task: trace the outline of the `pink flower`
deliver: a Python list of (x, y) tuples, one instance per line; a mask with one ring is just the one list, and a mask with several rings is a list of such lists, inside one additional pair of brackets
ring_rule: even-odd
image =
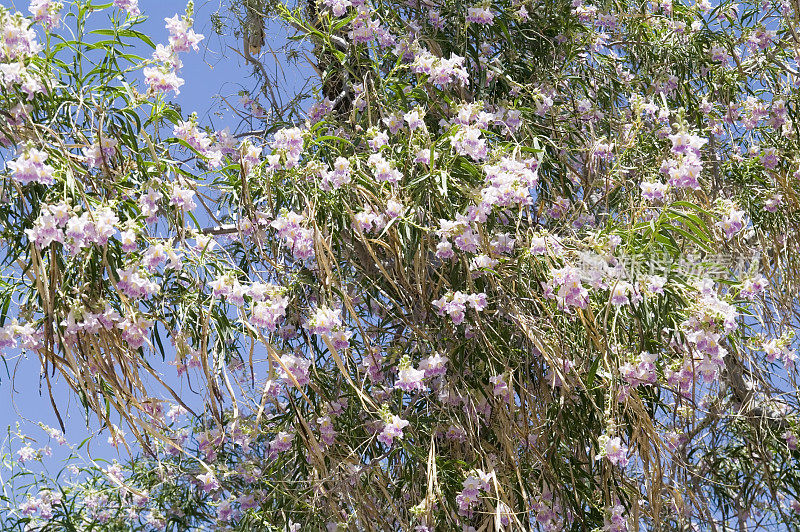
[(450, 84), (457, 81), (462, 84), (467, 82), (469, 77), (463, 65), (465, 58), (451, 53), (450, 59), (438, 58), (426, 50), (421, 50), (415, 57), (412, 63), (412, 71), (418, 74), (429, 75), (430, 82), (442, 86)]
[(309, 323), (311, 327), (311, 332), (323, 336), (328, 335), (342, 326), (341, 315), (341, 310), (336, 308), (336, 310), (324, 307), (318, 307), (315, 312)]
[(317, 422), (319, 426), (320, 436), (323, 442), (324, 443), (329, 446), (334, 444), (335, 440), (336, 432), (334, 429), (332, 421), (330, 416), (325, 416), (318, 419)]
[(466, 21), (486, 25), (491, 25), (493, 21), (494, 16), (491, 12), (488, 6), (477, 6), (467, 8), (467, 14)]
[(154, 61), (160, 63), (165, 72), (172, 71), (176, 73), (182, 68), (183, 64), (177, 53), (169, 46), (159, 43), (156, 47), (151, 56)]
[(22, 463), (33, 460), (35, 459), (37, 454), (35, 450), (31, 446), (26, 445), (17, 451), (18, 461)]
[(57, 441), (61, 445), (66, 445), (67, 441), (64, 435), (60, 430), (52, 428), (47, 428), (46, 430), (49, 436)]
[(786, 443), (789, 450), (794, 451), (798, 449), (798, 445), (800, 444), (800, 440), (798, 439), (797, 435), (787, 429), (782, 435)]
[(30, 25), (30, 21), (19, 14), (15, 16), (11, 16), (6, 10), (7, 15), (4, 18), (4, 26), (3, 30), (4, 36), (2, 46), (0, 46), (0, 60), (4, 61), (11, 61), (37, 54), (44, 48), (36, 42), (36, 32)]
[(744, 219), (745, 213), (744, 211), (733, 208), (723, 216), (722, 219), (714, 224), (721, 230), (722, 230), (726, 240), (730, 240), (734, 235), (743, 229), (745, 223)]
[(431, 152), (429, 148), (423, 148), (418, 150), (415, 156), (414, 163), (420, 163), (425, 165), (429, 165), (431, 160)]
[(270, 453), (284, 452), (290, 449), (292, 442), (294, 438), (294, 435), (290, 433), (282, 431), (278, 433), (275, 439), (270, 442)]
[(682, 131), (673, 135), (669, 135), (668, 137), (672, 143), (672, 151), (676, 154), (685, 154), (690, 153), (698, 157), (700, 156), (700, 149), (707, 144), (708, 140), (684, 131)]
[(649, 276), (647, 279), (647, 290), (653, 294), (664, 294), (664, 287), (668, 279), (660, 276)]
[(488, 212), (491, 206), (507, 207), (532, 204), (533, 199), (530, 192), (538, 184), (538, 161), (534, 159), (516, 160), (509, 157), (504, 157), (495, 165), (484, 165), (487, 184), (481, 191), (481, 206)]
[(224, 522), (231, 521), (239, 516), (239, 512), (235, 509), (233, 505), (233, 501), (227, 500), (219, 504), (218, 510), (217, 517), (219, 521)]
[(458, 514), (470, 518), (474, 512), (473, 507), (477, 505), (480, 500), (481, 492), (490, 490), (490, 484), (491, 476), (478, 469), (475, 473), (467, 477), (462, 483), (463, 490), (456, 496), (456, 501), (459, 506)]
[(399, 113), (393, 113), (387, 117), (383, 117), (382, 121), (393, 135), (398, 133), (403, 127), (403, 116)]
[(138, 349), (142, 347), (146, 342), (153, 324), (150, 320), (147, 320), (140, 316), (127, 318), (120, 322), (117, 327), (121, 331), (123, 339), (128, 343), (131, 348)]
[(15, 337), (15, 326), (12, 324), (0, 328), (0, 349), (10, 348), (16, 347), (17, 343)]
[(500, 397), (507, 402), (510, 402), (512, 398), (512, 391), (509, 387), (504, 375), (501, 374), (490, 377), (490, 381), (493, 385), (493, 395)]
[(325, 172), (322, 177), (322, 185), (323, 190), (336, 190), (351, 182), (351, 173), (349, 160), (343, 157), (338, 157), (334, 163), (334, 170)]
[(772, 169), (776, 168), (780, 162), (779, 154), (777, 149), (773, 147), (769, 147), (762, 150), (761, 155), (761, 161), (765, 168)]
[(118, 143), (116, 139), (101, 136), (99, 144), (98, 142), (93, 143), (90, 147), (83, 149), (83, 153), (87, 163), (90, 168), (98, 168), (102, 166), (104, 160), (107, 161), (114, 156), (116, 149)]
[(137, 233), (132, 229), (128, 229), (120, 234), (121, 247), (124, 252), (129, 253), (138, 250)]
[(425, 376), (425, 371), (416, 369), (410, 366), (401, 368), (398, 372), (398, 378), (395, 383), (395, 387), (406, 392), (421, 391), (425, 389), (425, 385), (422, 382)]
[(662, 168), (669, 174), (669, 185), (678, 188), (690, 188), (696, 190), (701, 189), (698, 179), (703, 167), (702, 162), (698, 157), (692, 155), (679, 159), (669, 159)]
[(604, 531), (611, 532), (626, 532), (629, 530), (624, 513), (624, 506), (617, 504), (611, 508), (610, 507), (609, 514), (604, 518), (605, 524)]
[(19, 506), (19, 509), (23, 517), (24, 516), (32, 516), (36, 514), (40, 509), (41, 501), (37, 498), (28, 496), (28, 499)]
[(441, 240), (437, 245), (436, 256), (441, 259), (445, 260), (453, 258), (455, 255), (452, 244), (446, 240)]
[(334, 332), (331, 336), (331, 340), (334, 348), (340, 350), (347, 349), (349, 346), (349, 340), (352, 336), (352, 332), (342, 329)]
[(467, 300), (472, 307), (478, 312), (484, 311), (488, 304), (486, 294), (481, 292), (476, 294), (471, 294), (467, 296)]
[[(549, 299), (554, 299), (558, 301), (559, 307), (564, 308), (575, 306), (581, 308), (585, 308), (588, 303), (588, 290), (582, 286), (580, 272), (577, 268), (568, 265), (563, 268), (552, 271), (553, 278), (545, 284), (545, 296)], [(557, 292), (554, 290), (558, 288)]]
[(777, 211), (778, 207), (782, 204), (783, 200), (783, 194), (777, 193), (765, 201), (764, 210), (773, 213)]
[(199, 49), (198, 44), (205, 36), (196, 33), (190, 27), (193, 22), (185, 17), (179, 19), (177, 14), (171, 18), (165, 18), (166, 26), (170, 33), (169, 44), (175, 52), (187, 52), (192, 48), (197, 52)]
[(459, 129), (451, 140), (451, 144), (458, 154), (470, 157), (479, 161), (487, 157), (488, 153), (488, 147), (480, 129), (470, 126), (459, 128)]
[(286, 246), (290, 248), (295, 258), (299, 260), (311, 259), (315, 256), (314, 245), (314, 234), (313, 230), (302, 227), (303, 217), (293, 212), (284, 212), (273, 221), (270, 226), (278, 231), (278, 236), (283, 239)]
[(629, 295), (633, 292), (633, 287), (630, 283), (623, 281), (618, 281), (612, 286), (611, 297), (611, 304), (617, 306), (627, 305), (630, 304)]
[(46, 248), (53, 242), (64, 242), (64, 231), (58, 225), (58, 220), (49, 212), (44, 209), (35, 222), (32, 229), (26, 229), (25, 232), (29, 238), (35, 242), (36, 246), (40, 249)]
[(137, 16), (141, 14), (138, 5), (138, 0), (114, 0), (113, 5), (116, 7), (123, 9), (127, 11), (129, 15), (133, 16)]
[(445, 375), (447, 368), (446, 366), (449, 359), (437, 353), (435, 353), (420, 361), (419, 368), (420, 370), (424, 370), (425, 378), (430, 378)]
[(347, 10), (353, 4), (348, 0), (324, 0), (324, 4), (330, 8), (334, 16), (339, 17), (343, 16)]
[(388, 446), (392, 446), (394, 438), (402, 439), (404, 435), (402, 430), (409, 425), (409, 421), (401, 419), (398, 415), (392, 415), (390, 422), (385, 424), (383, 429), (377, 437), (378, 441)]
[(352, 27), (348, 34), (349, 39), (356, 43), (368, 43), (374, 39), (380, 28), (379, 24), (376, 20), (372, 18), (372, 13), (370, 8), (363, 4), (357, 6), (356, 16), (352, 22)]
[[(195, 120), (181, 122), (174, 126), (173, 131), (176, 137), (186, 142), (202, 156), (206, 158), (212, 166), (218, 166), (222, 158), (222, 153), (218, 147), (214, 145), (212, 138), (206, 132), (199, 129)], [(257, 153), (252, 155), (248, 152), (247, 157), (244, 159), (252, 164), (252, 157), (255, 156), (255, 164), (258, 160)]]
[(509, 254), (513, 252), (516, 241), (509, 233), (497, 233), (490, 243), (491, 248), (494, 253), (501, 254)]
[(202, 484), (202, 488), (204, 492), (208, 493), (220, 488), (220, 485), (216, 477), (213, 472), (209, 471), (207, 473), (199, 475), (196, 477)]
[(659, 201), (664, 199), (668, 187), (664, 184), (655, 182), (642, 182), (640, 185), (643, 199), (651, 201)]
[(33, 20), (37, 22), (41, 22), (45, 28), (50, 29), (58, 25), (60, 19), (60, 15), (59, 11), (62, 6), (59, 2), (55, 2), (51, 0), (31, 0), (29, 7), (30, 12), (33, 16)]
[(473, 277), (477, 277), (485, 273), (481, 270), (486, 270), (491, 271), (495, 268), (498, 263), (498, 261), (485, 254), (481, 254), (473, 258), (470, 262), (470, 269), (473, 270)]
[(196, 208), (196, 205), (194, 201), (195, 191), (188, 188), (183, 188), (177, 185), (173, 187), (170, 199), (170, 205), (176, 206), (183, 212), (189, 212)]
[(408, 124), (410, 130), (413, 131), (417, 129), (424, 129), (425, 125), (422, 118), (422, 114), (418, 109), (414, 109), (404, 115), (404, 119)]
[(304, 133), (300, 128), (293, 127), (279, 130), (274, 135), (271, 147), (273, 154), (283, 155), (286, 161), (284, 166), (286, 169), (295, 167), (298, 163), (303, 149), (304, 141), (303, 137)]
[(768, 280), (763, 275), (758, 275), (751, 279), (746, 279), (742, 284), (740, 292), (740, 296), (752, 301), (759, 295), (763, 293), (768, 284)]
[(252, 311), (251, 324), (257, 327), (265, 328), (270, 331), (275, 331), (277, 327), (277, 323), (285, 316), (285, 312), (288, 304), (288, 298), (279, 296), (268, 301), (259, 301), (254, 304)]
[(160, 265), (166, 262), (167, 256), (165, 252), (165, 248), (163, 244), (157, 244), (147, 248), (141, 262), (146, 269), (152, 272), (156, 270)]
[(613, 464), (621, 467), (625, 467), (629, 460), (627, 456), (628, 452), (628, 448), (624, 445), (619, 437), (610, 438), (606, 436), (604, 445), (602, 451), (607, 459)]
[(15, 160), (7, 162), (7, 167), (13, 172), (11, 178), (24, 185), (33, 182), (51, 185), (55, 182), (53, 174), (55, 170), (52, 166), (45, 164), (48, 155), (45, 151), (32, 148), (30, 148)]
[(180, 93), (179, 88), (184, 84), (184, 80), (178, 76), (174, 70), (168, 69), (161, 67), (145, 67), (143, 70), (145, 77), (145, 82), (149, 85), (151, 90), (158, 92), (165, 92), (172, 91), (177, 95)]
[(283, 364), (286, 368), (291, 376), (291, 378), (282, 367), (280, 371), (280, 376), (285, 383), (295, 386), (294, 380), (300, 386), (304, 386), (310, 382), (309, 373), (309, 369), (311, 365), (310, 361), (304, 358), (289, 354), (284, 354), (280, 359)]
[(432, 303), (437, 309), (440, 315), (448, 314), (455, 325), (459, 325), (463, 323), (466, 311), (466, 305), (468, 304), (478, 312), (483, 311), (487, 305), (486, 295), (484, 293), (472, 294), (465, 294), (458, 291), (454, 293), (450, 292), (438, 300), (434, 300)]
[(137, 265), (127, 269), (117, 271), (119, 280), (116, 286), (128, 296), (135, 299), (145, 298), (157, 293), (160, 289), (159, 285), (141, 274)]
[(158, 212), (158, 205), (161, 199), (161, 194), (159, 191), (149, 188), (146, 192), (140, 196), (138, 202), (142, 215), (146, 218), (148, 222), (154, 222), (156, 219), (156, 215)]
[(641, 384), (648, 385), (655, 384), (657, 379), (655, 363), (657, 359), (657, 354), (652, 354), (645, 351), (640, 354), (636, 362), (635, 366), (629, 362), (623, 365), (620, 369), (623, 378), (629, 386), (637, 386)]
[(402, 173), (395, 168), (393, 162), (386, 160), (381, 154), (372, 154), (368, 160), (368, 165), (378, 181), (385, 181), (391, 183), (398, 183), (402, 177)]

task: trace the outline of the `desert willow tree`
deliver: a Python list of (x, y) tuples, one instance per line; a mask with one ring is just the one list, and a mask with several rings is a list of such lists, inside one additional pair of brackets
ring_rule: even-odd
[[(798, 128), (798, 14), (791, 2), (500, 1), (466, 5), (459, 1), (328, 0), (299, 5), (249, 1), (215, 21), (240, 17), (239, 50), (256, 71), (266, 75), (263, 20), (280, 21), (321, 75), (311, 87), (319, 97), (304, 113), (269, 96), (275, 80), (246, 102), (253, 115), (243, 131), (213, 131), (170, 106), (172, 92), (193, 90), (180, 79), (181, 55), (201, 43), (192, 26), (192, 9), (167, 21), (169, 43), (156, 45), (137, 28), (142, 19), (135, 0), (59, 4), (36, 0), (27, 15), (1, 10), (0, 62), (2, 133), (3, 345), (9, 358), (22, 349), (40, 360), (44, 382), (65, 381), (108, 429), (111, 443), (130, 446), (137, 457), (125, 464), (77, 466), (50, 480), (27, 470), (30, 461), (48, 459), (30, 438), (11, 441), (4, 528), (128, 530), (222, 528), (245, 530), (711, 530), (797, 527), (800, 493), (795, 341), (800, 205)], [(191, 399), (168, 385), (187, 378), (200, 395)], [(132, 54), (132, 45), (154, 48), (152, 59)]]

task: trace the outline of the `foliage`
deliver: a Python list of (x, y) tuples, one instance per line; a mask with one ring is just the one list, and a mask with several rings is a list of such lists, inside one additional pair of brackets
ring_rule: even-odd
[[(184, 16), (166, 20), (171, 41), (157, 45), (136, 29), (142, 21), (134, 0), (61, 4), (34, 0), (29, 18), (1, 9), (0, 71), (5, 165), (0, 213), (5, 271), (2, 344), (36, 353), (46, 375), (64, 379), (110, 432), (109, 442), (141, 449), (128, 464), (88, 464), (71, 477), (40, 478), (23, 467), (44, 452), (24, 440), (6, 462), (25, 497), (11, 501), (5, 528), (96, 529), (385, 530), (626, 530), (730, 527), (797, 528), (800, 492), (795, 342), (800, 161), (797, 124), (798, 15), (789, 2), (501, 0), (471, 5), (456, 1), (329, 0), (300, 5), (248, 1), (240, 5), (242, 53), (262, 74), (260, 20), (274, 16), (315, 58), (317, 100), (301, 120), (298, 100), (255, 109), (264, 131), (212, 131), (169, 105), (170, 92), (184, 91), (179, 54), (198, 48), (191, 2)], [(205, 411), (193, 411), (171, 381), (199, 382)], [(86, 29), (98, 13), (110, 13), (110, 28)], [(173, 359), (176, 374), (165, 378), (157, 360)], [(149, 60), (130, 53), (144, 45), (155, 50)]]

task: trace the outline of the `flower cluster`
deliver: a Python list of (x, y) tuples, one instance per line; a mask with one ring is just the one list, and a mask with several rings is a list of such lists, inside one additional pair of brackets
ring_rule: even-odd
[(293, 127), (279, 130), (275, 133), (271, 147), (272, 152), (268, 157), (270, 163), (269, 170), (282, 169), (290, 169), (295, 167), (299, 162), (304, 143), (303, 136), (303, 131), (299, 128)]
[(425, 50), (421, 50), (414, 57), (412, 64), (412, 69), (415, 73), (427, 75), (430, 82), (437, 85), (444, 86), (455, 83), (461, 84), (466, 83), (469, 77), (464, 66), (465, 58), (454, 54), (448, 59), (438, 57)]
[(764, 344), (763, 349), (766, 361), (770, 363), (774, 363), (779, 359), (783, 364), (787, 371), (792, 371), (797, 360), (797, 355), (794, 350), (790, 348), (790, 339), (783, 336), (782, 338), (769, 340)]
[(83, 149), (83, 154), (87, 164), (91, 168), (99, 168), (107, 164), (116, 152), (118, 141), (103, 134), (100, 137), (99, 141), (94, 143), (88, 147)]
[(281, 378), (287, 385), (294, 386), (294, 385), (301, 386), (307, 385), (310, 381), (309, 376), (309, 369), (312, 362), (302, 357), (291, 354), (286, 354), (281, 357)]
[[(456, 132), (451, 141), (453, 147), (459, 155), (468, 156), (477, 161), (485, 159), (488, 154), (488, 145), (479, 128), (475, 126), (460, 126)], [(491, 182), (491, 174), (489, 178)]]
[(396, 415), (389, 415), (386, 420), (385, 419), (383, 428), (377, 437), (377, 440), (388, 447), (392, 446), (395, 439), (402, 439), (404, 435), (403, 429), (409, 426), (410, 422), (401, 418)]
[(398, 183), (402, 177), (402, 173), (394, 167), (394, 164), (388, 161), (379, 153), (371, 154), (368, 160), (368, 165), (373, 174), (378, 181), (383, 181), (391, 183)]
[(480, 5), (475, 7), (468, 7), (467, 12), (466, 21), (469, 22), (486, 25), (492, 25), (494, 17), (487, 5)]
[(635, 365), (629, 362), (620, 367), (620, 372), (623, 378), (629, 386), (634, 387), (641, 385), (651, 385), (656, 383), (656, 368), (655, 363), (659, 355), (643, 351), (635, 361)]
[(315, 255), (314, 246), (314, 230), (301, 226), (305, 219), (300, 215), (293, 212), (284, 212), (269, 225), (273, 228), (277, 230), (279, 236), (290, 250), (295, 258), (299, 260), (313, 259)]
[(29, 11), (33, 16), (33, 20), (40, 23), (49, 30), (57, 26), (60, 20), (60, 10), (62, 9), (63, 5), (59, 2), (51, 0), (31, 0), (29, 7)]
[(62, 497), (61, 493), (54, 492), (50, 490), (41, 490), (36, 496), (30, 497), (19, 506), (19, 510), (23, 516), (32, 516), (38, 514), (38, 516), (45, 520), (52, 519), (54, 512), (53, 507), (62, 503)]
[(15, 160), (8, 162), (7, 165), (8, 169), (12, 171), (12, 178), (21, 184), (36, 183), (51, 185), (55, 182), (55, 169), (46, 163), (48, 156), (47, 152), (33, 148), (29, 148)]
[(352, 336), (352, 332), (343, 325), (341, 317), (341, 309), (334, 309), (323, 307), (318, 307), (308, 322), (311, 332), (330, 339), (334, 348), (338, 350), (349, 348), (349, 340)]
[(140, 16), (141, 12), (138, 6), (138, 0), (114, 0), (113, 5), (128, 12), (129, 16)]
[[(166, 18), (166, 28), (170, 34), (168, 46), (158, 45), (152, 56), (157, 65), (144, 68), (145, 81), (153, 91), (160, 92), (173, 91), (177, 96), (180, 87), (184, 84), (184, 80), (177, 75), (182, 66), (182, 61), (178, 58), (178, 53), (187, 52), (191, 49), (198, 50), (198, 44), (203, 39), (203, 35), (197, 34), (191, 28), (193, 22), (191, 18), (191, 2), (187, 9), (187, 14), (181, 18), (176, 15), (170, 18)], [(123, 5), (132, 15), (139, 11), (136, 3), (127, 2)]]
[(336, 190), (351, 182), (351, 166), (349, 160), (343, 157), (338, 157), (334, 163), (333, 170), (325, 171), (322, 177), (321, 187), (325, 190)]
[(537, 168), (539, 162), (535, 159), (529, 159), (520, 161), (504, 156), (496, 165), (485, 165), (484, 170), (487, 176), (487, 186), (481, 190), (481, 203), (480, 208), (485, 212), (490, 206), (507, 207), (518, 205), (530, 205), (533, 201), (530, 190), (535, 188), (538, 182)]
[(680, 131), (668, 137), (672, 143), (672, 158), (666, 160), (661, 168), (662, 172), (668, 175), (670, 185), (676, 188), (689, 188), (697, 190), (701, 188), (698, 180), (703, 167), (700, 150), (709, 140), (684, 131)]
[(197, 151), (208, 160), (210, 165), (213, 167), (219, 166), (223, 155), (221, 149), (215, 146), (212, 138), (205, 131), (201, 131), (198, 127), (196, 121), (193, 116), (191, 120), (180, 122), (174, 126), (173, 132), (176, 137), (186, 142), (189, 146)]
[(480, 503), (481, 493), (490, 491), (492, 475), (486, 473), (481, 470), (477, 470), (465, 479), (462, 484), (463, 489), (456, 497), (456, 502), (458, 505), (459, 514), (466, 517), (471, 517), (474, 513), (474, 507)]
[(734, 204), (730, 201), (726, 201), (719, 207), (722, 212), (722, 219), (715, 224), (722, 232), (726, 240), (729, 240), (744, 228), (745, 223), (745, 211), (736, 209)]
[(567, 265), (562, 268), (553, 270), (551, 279), (543, 284), (545, 298), (557, 300), (559, 308), (567, 308), (572, 307), (585, 308), (588, 303), (588, 290), (582, 285), (581, 270), (569, 265)]
[(613, 437), (605, 434), (599, 438), (600, 448), (600, 456), (608, 459), (614, 466), (626, 467), (629, 461), (628, 452), (628, 448), (622, 441), (620, 437), (616, 436)]
[(605, 525), (603, 529), (606, 532), (628, 532), (627, 516), (625, 514), (625, 508), (622, 504), (617, 504), (608, 510), (608, 514), (605, 518)]
[(39, 53), (42, 49), (41, 45), (36, 41), (36, 32), (31, 26), (29, 20), (24, 17), (18, 12), (12, 14), (9, 10), (4, 7), (0, 6), (0, 27), (2, 27), (2, 38), (0, 38), (0, 62), (8, 62), (25, 58)]
[(464, 322), (468, 303), (476, 312), (481, 312), (488, 306), (486, 293), (467, 294), (457, 291), (455, 292), (449, 292), (439, 299), (432, 301), (432, 305), (436, 308), (440, 316), (448, 315), (455, 325), (460, 325)]
[[(253, 295), (253, 300), (250, 323), (255, 326), (265, 328), (269, 331), (275, 331), (280, 320), (284, 318), (288, 304), (288, 298), (281, 296), (277, 296), (266, 299), (258, 299)], [(251, 295), (253, 294), (251, 288)]]
[(423, 381), (426, 376), (426, 371), (423, 369), (414, 369), (407, 355), (400, 362), (398, 370), (398, 377), (395, 383), (395, 387), (405, 392), (421, 391), (425, 389)]

